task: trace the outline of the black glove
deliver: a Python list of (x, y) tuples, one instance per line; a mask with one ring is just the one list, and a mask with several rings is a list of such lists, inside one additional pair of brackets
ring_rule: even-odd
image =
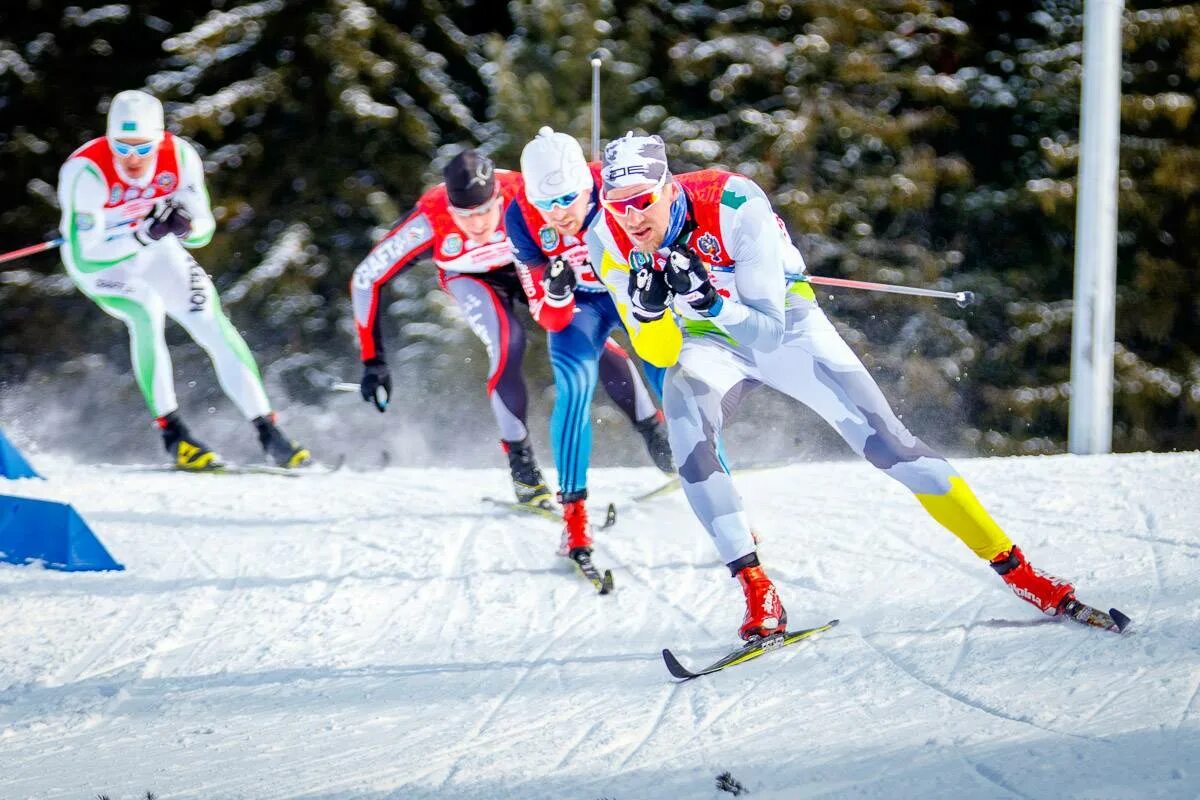
[(364, 362), (364, 373), (360, 385), (360, 391), (365, 401), (374, 403), (376, 407), (381, 413), (386, 411), (392, 390), (392, 383), (388, 366), (382, 358), (374, 358)]
[(160, 240), (171, 233), (182, 239), (191, 229), (191, 215), (179, 205), (172, 201), (168, 201), (159, 208), (152, 209), (141, 222), (134, 234), (135, 240), (144, 245)]
[(192, 217), (183, 207), (176, 203), (170, 201), (165, 205), (168, 210), (164, 217), (163, 222), (170, 233), (181, 239), (185, 237), (190, 233), (192, 225)]
[(694, 309), (701, 312), (707, 312), (720, 298), (712, 284), (708, 273), (700, 258), (696, 253), (685, 247), (676, 246), (671, 249), (665, 270), (667, 282), (674, 294), (687, 302)]
[(577, 278), (574, 269), (562, 258), (553, 258), (547, 266), (543, 280), (546, 295), (551, 301), (562, 302), (572, 295), (577, 283)]
[(628, 290), (633, 308), (633, 317), (642, 322), (649, 322), (659, 319), (664, 315), (672, 300), (671, 292), (665, 272), (648, 265), (636, 270), (630, 270)]

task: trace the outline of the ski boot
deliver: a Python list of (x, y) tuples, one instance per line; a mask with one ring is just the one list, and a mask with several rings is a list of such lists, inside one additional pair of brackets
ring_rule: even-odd
[(312, 460), (310, 451), (288, 438), (276, 424), (276, 414), (272, 412), (252, 420), (257, 430), (260, 443), (263, 448), (267, 461), (273, 465), (290, 469), (310, 465)]
[(773, 634), (786, 632), (787, 614), (779, 599), (776, 589), (759, 564), (756, 554), (751, 554), (752, 561), (734, 572), (743, 590), (746, 602), (746, 614), (738, 632), (740, 638), (748, 641), (759, 637), (764, 638)]
[(165, 448), (172, 457), (176, 469), (192, 471), (214, 470), (223, 466), (217, 453), (194, 437), (180, 418), (176, 410), (155, 420), (161, 430)]
[(581, 555), (590, 556), (593, 543), (586, 505), (587, 491), (560, 493), (559, 497), (563, 510), (564, 526), (558, 554), (578, 561)]
[(634, 427), (642, 437), (649, 455), (656, 466), (667, 475), (674, 475), (676, 471), (661, 410), (652, 416), (634, 423)]
[(552, 507), (552, 496), (535, 461), (532, 449), (527, 438), (517, 442), (501, 441), (502, 446), (508, 457), (514, 492), (518, 503), (548, 509)]
[(1040, 571), (1030, 565), (1020, 549), (1014, 545), (1011, 551), (1002, 552), (991, 561), (990, 565), (1018, 597), (1034, 605), (1047, 615), (1054, 616), (1060, 614), (1065, 606), (1074, 599), (1074, 587), (1068, 582)]

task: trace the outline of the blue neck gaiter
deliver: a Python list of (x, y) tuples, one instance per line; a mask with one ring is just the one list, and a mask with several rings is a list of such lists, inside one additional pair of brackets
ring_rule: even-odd
[(661, 248), (669, 248), (675, 241), (682, 231), (686, 220), (687, 212), (687, 199), (681, 188), (672, 203), (670, 221), (663, 240)]

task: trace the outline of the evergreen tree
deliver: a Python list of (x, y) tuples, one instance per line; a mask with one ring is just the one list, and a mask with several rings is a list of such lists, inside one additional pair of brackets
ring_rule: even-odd
[[(973, 165), (976, 184), (952, 203), (957, 226), (973, 231), (968, 260), (979, 266), (987, 295), (1002, 301), (979, 315), (987, 347), (976, 374), (976, 435), (990, 452), (1057, 452), (1065, 447), (1069, 390), (1079, 106), (1082, 72), (1082, 4), (1074, 0), (1013, 5), (964, 4), (962, 13), (974, 32), (956, 70), (967, 86), (966, 104), (954, 111), (967, 125), (957, 143)], [(1151, 9), (1129, 6), (1125, 12), (1121, 148), (1119, 178), (1116, 360), (1114, 449), (1122, 450), (1199, 446), (1197, 419), (1198, 375), (1196, 312), (1200, 291), (1188, 244), (1194, 241), (1195, 187), (1189, 166), (1196, 162), (1197, 16), (1194, 8)]]
[[(835, 290), (819, 292), (823, 304), (914, 428), (940, 445), (990, 453), (1055, 452), (1066, 446), (1083, 0), (887, 0), (867, 5), (828, 0), (774, 0), (667, 3), (660, 0), (517, 0), (504, 4), (467, 0), (200, 0), (76, 7), (29, 0), (0, 8), (0, 177), (8, 198), (0, 211), (0, 251), (56, 235), (56, 170), (74, 148), (102, 132), (109, 97), (122, 89), (146, 87), (165, 100), (170, 125), (202, 150), (219, 225), (213, 243), (198, 254), (265, 369), (273, 392), (315, 401), (314, 376), (354, 377), (358, 362), (346, 284), (355, 265), (459, 148), (478, 145), (514, 169), (522, 145), (545, 123), (589, 141), (590, 51), (605, 51), (602, 100), (604, 139), (638, 128), (665, 136), (676, 171), (716, 165), (749, 175), (770, 194), (814, 273), (976, 291), (984, 302), (969, 311), (931, 301)], [(1200, 24), (1195, 6), (1130, 2), (1125, 13), (1118, 267), (1116, 449), (1200, 447), (1200, 304), (1196, 97), (1200, 72)], [(70, 379), (82, 416), (102, 397), (142, 419), (132, 381), (118, 389), (95, 361), (128, 370), (126, 343), (115, 323), (77, 293), (52, 254), (0, 267), (0, 385), (36, 381), (48, 394)], [(486, 414), (475, 343), (426, 266), (402, 275), (384, 294), (391, 359), (401, 379), (455, 403), (412, 402), (415, 416), (440, 423)], [(777, 430), (780, 456), (821, 428), (768, 399), (749, 410), (789, 422)], [(536, 388), (550, 383), (538, 336), (526, 370)], [(178, 372), (189, 374), (204, 356), (191, 345), (176, 347)], [(193, 401), (207, 403), (220, 394), (205, 367), (205, 388)], [(549, 399), (535, 388), (536, 415)]]

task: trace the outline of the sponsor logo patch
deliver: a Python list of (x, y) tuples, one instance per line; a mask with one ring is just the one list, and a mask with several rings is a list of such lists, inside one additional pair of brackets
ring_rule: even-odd
[(468, 188), (474, 185), (486, 186), (488, 181), (493, 173), (493, 168), (490, 162), (484, 161), (476, 165), (475, 173), (468, 183)]
[(658, 165), (640, 165), (636, 164), (624, 167), (618, 166), (610, 167), (606, 176), (606, 181), (613, 182), (623, 177), (631, 175), (639, 175), (651, 177), (653, 168)]
[(78, 212), (74, 214), (74, 227), (80, 231), (88, 231), (93, 229), (95, 225), (95, 219), (93, 215), (88, 213)]
[(122, 190), (120, 185), (112, 185), (110, 192), (109, 203), (110, 205), (118, 203), (121, 198)]
[(697, 240), (697, 247), (700, 252), (711, 259), (717, 258), (721, 252), (721, 246), (719, 240), (711, 232), (707, 232)]
[(204, 312), (207, 303), (206, 274), (203, 268), (193, 260), (189, 268), (189, 313)]
[(426, 216), (418, 215), (410, 220), (382, 241), (355, 270), (353, 280), (356, 289), (366, 290), (397, 261), (409, 254), (427, 245), (433, 237), (432, 229)]
[(449, 234), (444, 239), (441, 247), (443, 254), (453, 257), (462, 253), (464, 245), (462, 237), (457, 234)]
[(176, 178), (174, 174), (169, 172), (162, 172), (157, 175), (154, 182), (165, 191), (170, 191), (176, 183)]
[(125, 190), (124, 196), (124, 200), (129, 201), (138, 198), (140, 194), (140, 190), (136, 187), (130, 187)]
[(539, 240), (542, 249), (546, 251), (553, 250), (558, 247), (560, 240), (557, 230), (550, 226), (544, 226), (539, 231)]

